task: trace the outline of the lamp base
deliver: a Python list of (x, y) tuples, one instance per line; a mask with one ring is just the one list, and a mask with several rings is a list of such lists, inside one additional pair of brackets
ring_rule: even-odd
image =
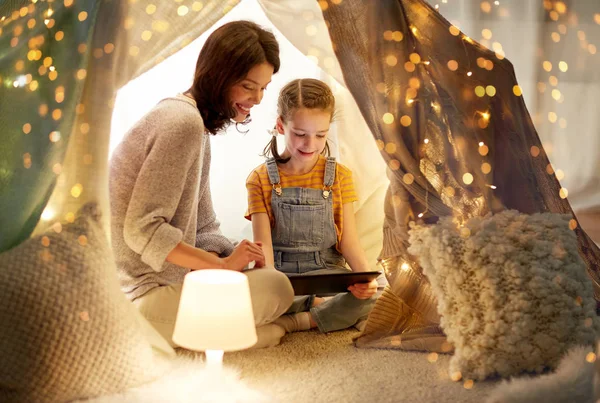
[(222, 350), (205, 350), (205, 360), (207, 368), (213, 370), (222, 370), (222, 362), (224, 351)]

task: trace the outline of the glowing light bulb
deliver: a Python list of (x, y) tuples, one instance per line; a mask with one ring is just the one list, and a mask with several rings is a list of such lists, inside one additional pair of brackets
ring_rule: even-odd
[(50, 207), (46, 207), (42, 213), (41, 218), (42, 220), (47, 221), (52, 220), (55, 216), (56, 214), (54, 210)]

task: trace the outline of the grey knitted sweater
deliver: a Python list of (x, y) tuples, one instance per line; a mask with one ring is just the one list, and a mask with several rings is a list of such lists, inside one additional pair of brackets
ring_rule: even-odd
[(111, 213), (111, 236), (121, 288), (130, 300), (134, 300), (156, 287), (183, 282), (183, 278), (190, 270), (164, 261), (175, 246), (182, 241), (208, 251), (216, 252), (223, 256), (231, 254), (234, 246), (220, 231), (212, 203), (209, 180), (210, 156), (210, 136), (205, 133), (203, 121), (192, 99), (180, 94), (160, 102), (131, 128), (115, 151), (110, 162), (109, 184)]

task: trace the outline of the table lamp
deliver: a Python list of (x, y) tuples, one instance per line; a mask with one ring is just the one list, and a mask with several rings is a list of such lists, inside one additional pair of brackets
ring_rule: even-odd
[(217, 369), (222, 367), (222, 359), (224, 351), (235, 351), (249, 348), (257, 342), (257, 337), (248, 282), (246, 275), (236, 271), (213, 269), (206, 269), (190, 272), (185, 276), (172, 340), (181, 347), (192, 350), (205, 352), (207, 366)]

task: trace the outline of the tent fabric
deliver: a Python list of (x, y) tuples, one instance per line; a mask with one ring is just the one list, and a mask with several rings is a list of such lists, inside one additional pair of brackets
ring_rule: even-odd
[[(102, 211), (108, 211), (107, 159), (112, 109), (118, 88), (185, 46), (207, 29), (237, 4), (238, 0), (203, 2), (160, 2), (67, 0), (54, 2), (4, 2), (0, 9), (0, 82), (0, 129), (3, 133), (3, 144), (0, 148), (0, 252), (18, 244), (31, 235), (36, 227), (39, 234), (56, 220), (72, 221), (79, 208), (90, 201), (98, 203)], [(47, 219), (39, 221), (45, 208)], [(108, 226), (108, 218), (104, 216), (104, 225)]]
[[(452, 216), (458, 228), (470, 218), (511, 209), (528, 214), (547, 212), (574, 215), (556, 177), (548, 174), (549, 161), (526, 108), (511, 64), (506, 58), (480, 45), (454, 27), (428, 4), (420, 0), (384, 0), (376, 3), (350, 2), (329, 3), (323, 12), (345, 81), (373, 135), (388, 166), (391, 184), (385, 201), (386, 217), (381, 257), (391, 289), (399, 289), (401, 294), (395, 296), (411, 308), (410, 317), (417, 320), (405, 322), (396, 318), (388, 319), (387, 333), (403, 333), (424, 328), (427, 337), (436, 302), (433, 295), (422, 296), (427, 302), (415, 308), (415, 301), (403, 299), (403, 294), (419, 288), (417, 281), (425, 281), (417, 258), (407, 252), (409, 221), (434, 223), (442, 216)], [(596, 298), (600, 298), (600, 251), (573, 218), (570, 225), (577, 234), (580, 254), (586, 263), (595, 288)], [(425, 348), (441, 352), (441, 344)], [(394, 278), (403, 285), (395, 288)]]

